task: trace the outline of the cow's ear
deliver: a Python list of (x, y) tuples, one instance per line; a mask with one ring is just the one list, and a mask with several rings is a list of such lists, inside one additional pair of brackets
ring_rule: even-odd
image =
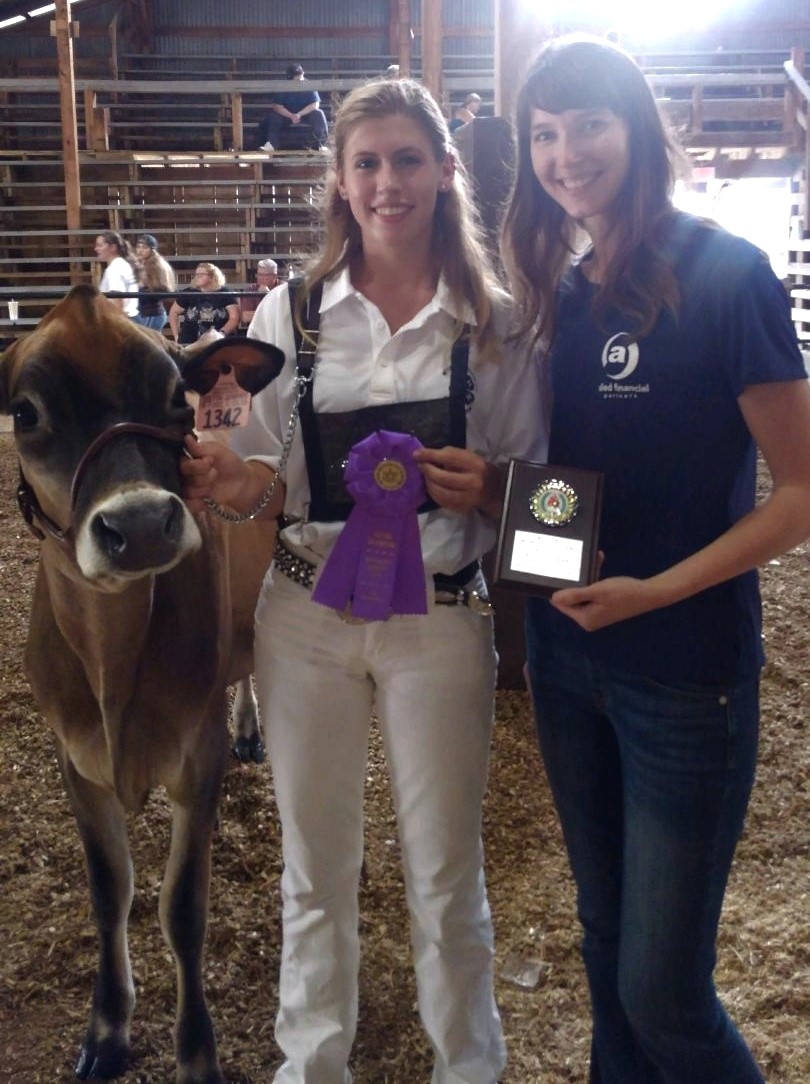
[(18, 341), (14, 341), (3, 353), (0, 353), (0, 414), (8, 414), (10, 409), (10, 386), (12, 366), (12, 358), (18, 345)]
[(227, 337), (216, 341), (202, 349), (175, 354), (175, 359), (181, 371), (186, 387), (200, 394), (204, 394), (211, 390), (221, 372), (233, 369), (239, 386), (252, 395), (258, 393), (278, 376), (285, 362), (284, 353), (276, 346), (253, 339), (241, 337)]

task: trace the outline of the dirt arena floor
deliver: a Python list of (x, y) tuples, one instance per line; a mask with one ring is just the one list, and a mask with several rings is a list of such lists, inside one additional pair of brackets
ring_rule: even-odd
[[(15, 465), (11, 436), (0, 433), (0, 634), (2, 669), (0, 688), (0, 1083), (41, 1084), (73, 1080), (72, 1064), (85, 1027), (95, 963), (95, 940), (79, 842), (61, 785), (49, 732), (40, 720), (20, 668), (37, 549), (14, 507)], [(717, 975), (722, 995), (756, 1051), (769, 1084), (806, 1084), (810, 1079), (810, 744), (807, 737), (810, 702), (810, 547), (806, 546), (763, 570), (768, 664), (764, 679), (763, 734), (758, 783), (724, 910)], [(510, 1050), (504, 1084), (561, 1084), (586, 1081), (588, 1047), (587, 998), (578, 954), (572, 888), (535, 745), (527, 697), (518, 691), (499, 694), (486, 822), (488, 877), (498, 943), (498, 994)], [(279, 937), (279, 840), (269, 768), (234, 764), (226, 780), (215, 849), (206, 971), (207, 992), (219, 1036), (221, 1061), (229, 1084), (268, 1084), (279, 1057), (273, 1039)], [(416, 1016), (394, 826), (379, 746), (375, 742), (368, 780), (367, 882), (362, 891), (363, 958), (360, 1024), (353, 1062), (356, 1084), (428, 1084), (430, 1062)], [(135, 1061), (127, 1084), (164, 1084), (174, 1078), (171, 1039), (174, 999), (174, 971), (157, 926), (157, 898), (167, 847), (169, 812), (163, 796), (156, 793), (145, 814), (131, 821), (137, 890), (131, 920), (131, 948), (138, 1001), (133, 1031)]]

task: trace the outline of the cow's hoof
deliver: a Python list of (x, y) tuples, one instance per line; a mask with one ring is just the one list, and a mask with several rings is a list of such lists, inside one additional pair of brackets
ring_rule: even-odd
[(196, 1075), (192, 1077), (182, 1077), (178, 1075), (176, 1079), (176, 1084), (226, 1084), (226, 1078), (220, 1073), (216, 1073), (203, 1076)]
[(250, 743), (250, 755), (253, 762), (257, 764), (263, 763), (266, 755), (264, 745), (260, 735), (257, 733), (251, 736)]
[(232, 749), (234, 755), (241, 763), (246, 763), (251, 759), (250, 748), (250, 742), (248, 738), (240, 735), (234, 742)]
[(257, 764), (263, 763), (266, 755), (264, 746), (261, 738), (257, 733), (248, 737), (243, 735), (238, 737), (235, 741), (233, 747), (233, 753), (240, 762), (245, 763), (253, 762)]
[(76, 1077), (81, 1080), (110, 1080), (125, 1075), (130, 1063), (130, 1048), (124, 1041), (114, 1037), (110, 1037), (100, 1042), (87, 1039), (81, 1049), (74, 1070)]
[(226, 1079), (218, 1065), (206, 1070), (202, 1069), (190, 1070), (192, 1069), (184, 1069), (178, 1065), (176, 1080), (175, 1084), (226, 1084)]

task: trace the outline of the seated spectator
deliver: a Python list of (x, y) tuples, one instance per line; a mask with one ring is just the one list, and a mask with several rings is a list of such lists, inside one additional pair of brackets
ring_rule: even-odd
[(171, 265), (158, 253), (158, 243), (154, 235), (145, 233), (138, 236), (135, 247), (136, 267), (140, 296), (138, 300), (138, 314), (134, 319), (140, 324), (158, 331), (162, 330), (167, 320), (167, 312), (163, 297), (149, 297), (150, 291), (175, 291), (176, 277)]
[(241, 321), (244, 326), (249, 325), (256, 310), (263, 296), (271, 291), (279, 282), (278, 266), (274, 260), (267, 258), (259, 261), (256, 267), (255, 282), (250, 288), (251, 294), (240, 298)]
[[(96, 256), (107, 264), (101, 280), (99, 288), (102, 293), (115, 292), (136, 294), (138, 288), (134, 257), (127, 241), (116, 231), (105, 231), (97, 236), (94, 248)], [(123, 311), (129, 318), (136, 319), (138, 312), (138, 298), (134, 296), (126, 298), (109, 298), (110, 302)]]
[[(320, 98), (317, 90), (299, 88), (273, 95), (269, 104), (270, 113), (260, 122), (258, 139), (259, 149), (271, 153), (282, 146), (285, 133), (305, 122), (305, 126), (309, 126), (319, 149), (325, 146), (328, 138), (328, 129), (325, 115), (320, 108)], [(301, 65), (296, 63), (289, 66), (286, 71), (286, 77), (297, 84), (304, 83), (304, 71)]]
[(226, 289), (224, 272), (211, 263), (204, 262), (197, 265), (192, 285), (173, 303), (169, 312), (169, 321), (175, 340), (183, 345), (193, 343), (212, 329), (226, 335), (236, 332), (240, 319), (240, 311), (236, 296)]
[(467, 95), (462, 105), (458, 106), (453, 110), (453, 114), (448, 126), (451, 133), (473, 120), (477, 114), (481, 106), (482, 102), (481, 96), (474, 92)]

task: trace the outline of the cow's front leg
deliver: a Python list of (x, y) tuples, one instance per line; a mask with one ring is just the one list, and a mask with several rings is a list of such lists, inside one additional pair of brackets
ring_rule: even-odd
[(80, 777), (62, 749), (58, 751), (67, 791), (84, 847), (90, 892), (99, 938), (99, 957), (89, 1024), (75, 1067), (75, 1075), (81, 1080), (108, 1080), (125, 1074), (130, 1061), (130, 1028), (135, 998), (127, 941), (127, 922), (133, 896), (133, 877), (124, 812), (114, 794)]
[(221, 777), (208, 781), (204, 794), (198, 792), (192, 805), (174, 803), (171, 851), (160, 899), (161, 927), (175, 957), (177, 976), (177, 1011), (175, 1033), (177, 1068), (177, 1084), (223, 1084), (224, 1080), (218, 1061), (213, 1027), (206, 1003), (202, 983), (203, 948), (207, 924), (211, 842), (216, 815), (216, 805)]
[(262, 763), (265, 758), (265, 750), (261, 735), (257, 702), (253, 688), (252, 679), (248, 676), (235, 684), (232, 712), (235, 734), (233, 752), (240, 761)]

